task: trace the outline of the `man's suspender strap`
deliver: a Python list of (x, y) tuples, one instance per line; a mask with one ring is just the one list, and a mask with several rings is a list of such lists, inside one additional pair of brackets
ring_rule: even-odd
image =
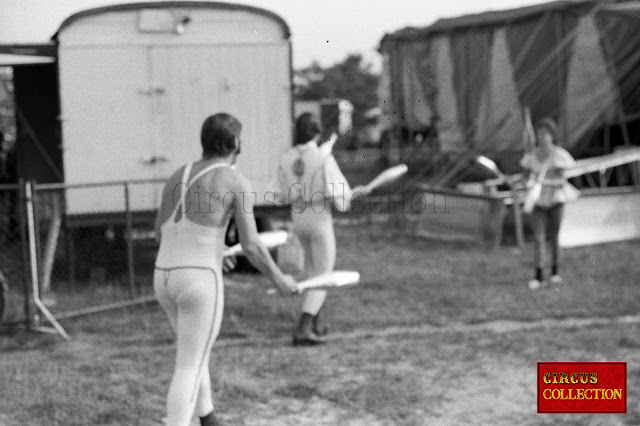
[[(185, 166), (182, 178), (180, 183), (181, 187), (180, 200), (180, 207), (179, 211), (183, 214), (186, 213), (186, 198), (188, 191), (189, 187), (198, 179), (207, 173), (214, 169), (228, 166), (228, 163), (217, 163), (209, 166), (205, 168), (196, 174), (192, 179), (188, 180), (190, 174), (194, 163), (190, 163)], [(174, 219), (178, 212), (178, 209), (175, 210)]]

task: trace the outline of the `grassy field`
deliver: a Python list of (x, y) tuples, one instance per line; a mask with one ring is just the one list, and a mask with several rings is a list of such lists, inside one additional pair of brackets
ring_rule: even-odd
[[(290, 348), (290, 333), (298, 314), (299, 300), (266, 295), (267, 282), (258, 276), (234, 274), (226, 278), (226, 309), (221, 336), (213, 351), (211, 363), (218, 415), (230, 425), (307, 425), (612, 424), (640, 424), (640, 323), (614, 321), (616, 317), (640, 314), (640, 241), (564, 251), (563, 271), (567, 284), (531, 293), (525, 286), (531, 274), (531, 246), (519, 252), (508, 246), (489, 252), (470, 245), (437, 242), (411, 237), (382, 225), (338, 227), (338, 268), (362, 271), (362, 285), (330, 293), (324, 317), (331, 323), (333, 340), (322, 348)], [(0, 425), (161, 425), (165, 395), (171, 373), (174, 347), (168, 324), (156, 304), (63, 321), (73, 341), (19, 330), (5, 330), (0, 337)], [(538, 361), (628, 361), (629, 415), (536, 415), (536, 365)], [(612, 321), (583, 326), (565, 318), (611, 317)]]

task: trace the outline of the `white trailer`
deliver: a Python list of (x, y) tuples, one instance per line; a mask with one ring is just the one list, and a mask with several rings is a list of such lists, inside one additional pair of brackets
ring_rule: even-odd
[[(0, 53), (30, 55), (31, 61), (13, 63), (16, 107), (20, 111), (18, 157), (22, 178), (42, 183), (61, 182), (67, 187), (64, 195), (67, 223), (75, 217), (92, 217), (91, 223), (98, 224), (101, 217), (122, 217), (125, 207), (122, 186), (80, 188), (76, 186), (94, 183), (151, 180), (162, 181), (183, 164), (201, 157), (200, 129), (205, 117), (218, 112), (229, 112), (242, 122), (242, 153), (236, 167), (252, 181), (256, 204), (267, 206), (272, 199), (270, 183), (275, 181), (278, 159), (292, 144), (293, 117), (290, 31), (285, 21), (277, 15), (259, 8), (224, 3), (197, 1), (166, 1), (114, 5), (81, 11), (64, 20), (49, 44), (28, 46), (0, 45)], [(135, 213), (155, 211), (158, 205), (162, 184), (131, 184), (129, 209)]]
[[(201, 124), (207, 116), (222, 111), (231, 113), (243, 123), (242, 140), (243, 144), (237, 167), (252, 181), (258, 204), (263, 204), (276, 174), (278, 158), (291, 145), (292, 125), (291, 55), (288, 27), (282, 19), (272, 13), (256, 8), (213, 2), (152, 2), (109, 6), (80, 12), (64, 20), (57, 34), (61, 129), (62, 133), (64, 181), (68, 184), (166, 178), (181, 165), (202, 155), (199, 138)], [(123, 211), (122, 189), (115, 187), (96, 194), (96, 189), (68, 190), (66, 196), (67, 215)], [(131, 186), (131, 209), (135, 211), (154, 210), (159, 202), (160, 184)]]

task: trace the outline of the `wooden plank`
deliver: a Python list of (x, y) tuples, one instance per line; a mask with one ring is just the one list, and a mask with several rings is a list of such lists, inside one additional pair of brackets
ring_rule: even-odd
[(572, 178), (594, 172), (598, 172), (602, 170), (638, 161), (640, 161), (640, 147), (638, 148), (626, 149), (622, 151), (611, 154), (580, 160), (577, 161), (575, 166), (565, 171), (565, 176), (568, 178)]
[[(627, 148), (611, 154), (577, 160), (575, 165), (565, 171), (566, 178), (573, 178), (578, 177), (603, 170), (639, 161), (640, 161), (640, 147), (636, 148)], [(500, 178), (496, 178), (483, 181), (488, 185), (497, 185), (501, 184), (505, 181)], [(517, 180), (522, 178), (522, 174), (510, 175), (510, 179)]]

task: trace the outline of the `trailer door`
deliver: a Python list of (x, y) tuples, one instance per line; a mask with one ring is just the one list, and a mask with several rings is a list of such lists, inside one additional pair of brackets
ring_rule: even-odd
[(152, 84), (160, 93), (153, 109), (156, 155), (167, 160), (165, 166), (172, 170), (201, 156), (200, 129), (205, 117), (218, 112), (227, 112), (237, 117), (242, 123), (242, 152), (238, 161), (238, 169), (249, 178), (256, 194), (252, 195), (258, 204), (263, 204), (270, 199), (267, 193), (273, 189), (269, 184), (275, 180), (278, 162), (284, 152), (290, 147), (291, 135), (291, 98), (289, 48), (287, 42), (255, 45), (246, 44), (154, 47), (151, 51)]
[[(141, 46), (86, 46), (66, 49), (60, 60), (61, 107), (63, 124), (65, 179), (68, 184), (79, 184), (165, 177), (164, 171), (158, 171), (163, 159), (154, 157), (155, 151), (151, 123), (153, 102), (157, 95), (149, 79), (150, 69), (148, 48)], [(106, 213), (123, 211), (125, 206), (123, 186), (67, 190), (68, 214), (95, 213)], [(153, 209), (157, 206), (159, 194), (158, 185), (131, 185), (130, 206), (133, 210)]]

